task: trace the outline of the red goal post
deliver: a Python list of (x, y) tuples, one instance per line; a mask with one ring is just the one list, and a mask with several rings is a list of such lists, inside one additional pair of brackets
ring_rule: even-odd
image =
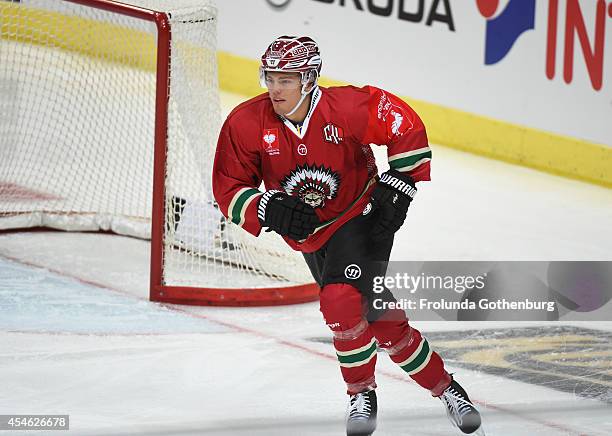
[(255, 239), (220, 215), (212, 197), (209, 178), (220, 119), (215, 40), (216, 10), (210, 0), (133, 0), (128, 3), (105, 0), (24, 0), (12, 3), (0, 0), (3, 17), (0, 41), (8, 55), (0, 68), (0, 89), (11, 89), (11, 99), (2, 102), (10, 116), (0, 129), (0, 205), (0, 231), (14, 228), (45, 227), (81, 231), (107, 231), (151, 240), (150, 297), (152, 301), (200, 305), (276, 305), (313, 301), (318, 297), (319, 287), (311, 281), (302, 259), (273, 234)]

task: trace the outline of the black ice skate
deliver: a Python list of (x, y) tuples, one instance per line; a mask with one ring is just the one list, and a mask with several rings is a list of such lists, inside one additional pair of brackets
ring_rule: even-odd
[(376, 427), (377, 407), (377, 401), (376, 394), (374, 390), (369, 391), (352, 395), (350, 397), (347, 413), (347, 436), (371, 436)]
[(439, 397), (445, 405), (448, 416), (452, 423), (460, 429), (463, 433), (470, 434), (477, 432), (476, 434), (485, 435), (481, 428), (481, 418), (480, 414), (471, 401), (463, 388), (453, 379), (450, 386)]

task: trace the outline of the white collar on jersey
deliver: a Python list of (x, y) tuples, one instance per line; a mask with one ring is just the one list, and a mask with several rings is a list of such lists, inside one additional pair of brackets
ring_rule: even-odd
[(299, 139), (303, 139), (307, 131), (308, 125), (311, 117), (313, 113), (321, 98), (322, 92), (317, 85), (312, 92), (312, 96), (309, 110), (299, 130), (296, 127), (291, 121), (281, 115), (280, 118), (288, 129), (296, 135)]

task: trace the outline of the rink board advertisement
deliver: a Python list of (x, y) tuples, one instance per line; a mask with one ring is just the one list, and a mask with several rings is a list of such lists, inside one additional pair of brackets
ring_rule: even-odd
[[(221, 52), (221, 83), (231, 90), (258, 92), (255, 62), (272, 39), (283, 34), (309, 34), (319, 42), (323, 58), (323, 76), (339, 82), (379, 86), (406, 98), (422, 115), (428, 125), (433, 141), (553, 172), (612, 185), (612, 3), (604, 0), (324, 0), (236, 0), (219, 2), (219, 48)], [(231, 75), (231, 82), (223, 80), (225, 74)]]

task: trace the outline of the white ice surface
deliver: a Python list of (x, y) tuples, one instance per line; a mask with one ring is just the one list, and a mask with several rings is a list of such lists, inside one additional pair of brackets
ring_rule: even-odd
[[(162, 435), (342, 435), (346, 397), (333, 350), (327, 343), (312, 342), (311, 338), (330, 337), (316, 303), (272, 308), (222, 308), (161, 305), (148, 302), (149, 247), (145, 241), (112, 235), (53, 232), (0, 233), (0, 414), (27, 413), (71, 414), (71, 435), (141, 434)], [(391, 258), (395, 260), (493, 260), (612, 260), (612, 191), (606, 189), (434, 146), (433, 182), (419, 186), (418, 200), (411, 207), (407, 225), (400, 231)], [(612, 435), (612, 408), (609, 404), (506, 378), (449, 366), (482, 407), (488, 436)], [(375, 435), (454, 435), (440, 404), (401, 373), (385, 354), (378, 359), (379, 429)], [(414, 325), (426, 332), (513, 326), (501, 323), (421, 322)], [(593, 328), (612, 330), (612, 322), (581, 324)], [(240, 97), (224, 95), (227, 109)]]

